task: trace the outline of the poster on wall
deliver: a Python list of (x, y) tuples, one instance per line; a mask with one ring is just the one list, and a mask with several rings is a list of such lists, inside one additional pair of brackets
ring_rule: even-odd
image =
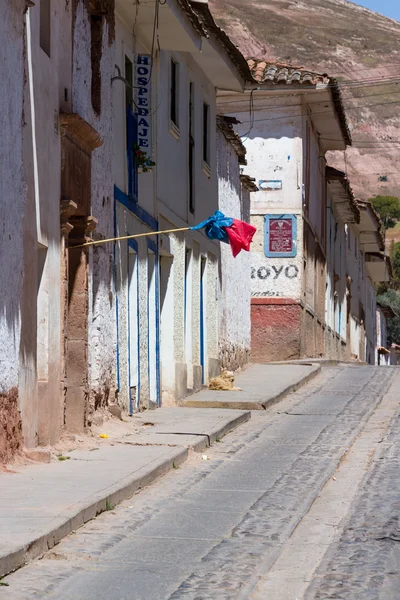
[(296, 215), (284, 214), (286, 215), (265, 215), (264, 220), (264, 253), (266, 257), (274, 257), (278, 258), (289, 257), (295, 257), (297, 254), (297, 220)]
[(151, 85), (152, 59), (151, 55), (138, 54), (136, 58), (135, 74), (136, 100), (138, 118), (137, 127), (137, 143), (141, 151), (145, 153), (150, 159), (152, 150), (151, 137)]

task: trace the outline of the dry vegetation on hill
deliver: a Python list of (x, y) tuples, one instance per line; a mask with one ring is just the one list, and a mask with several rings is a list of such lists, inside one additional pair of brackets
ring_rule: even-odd
[[(354, 190), (363, 200), (378, 194), (400, 196), (400, 23), (343, 0), (210, 0), (210, 7), (218, 23), (230, 36), (246, 57), (254, 56), (282, 63), (287, 63), (337, 77), (343, 84), (343, 90), (349, 122), (355, 147), (346, 152), (347, 169)], [(330, 158), (337, 167), (345, 169), (344, 158), (342, 153)], [(363, 87), (347, 86), (348, 81), (363, 82)], [(391, 78), (391, 84), (381, 85), (387, 78)], [(382, 176), (388, 181), (379, 181)]]

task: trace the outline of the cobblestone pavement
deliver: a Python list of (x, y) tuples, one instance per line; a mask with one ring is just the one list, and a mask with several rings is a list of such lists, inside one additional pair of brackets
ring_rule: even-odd
[(346, 520), (345, 526), (338, 542), (330, 549), (306, 595), (306, 600), (326, 600), (331, 599), (352, 600), (356, 599), (369, 600), (398, 600), (400, 595), (400, 417), (398, 413), (392, 421), (389, 431), (378, 452), (372, 467), (366, 475), (362, 486)]
[[(9, 587), (0, 587), (0, 599), (25, 600), (54, 598), (58, 600), (216, 600), (249, 598), (260, 577), (267, 572), (280, 554), (285, 543), (309, 509), (319, 491), (333, 474), (347, 449), (351, 446), (392, 382), (396, 369), (342, 366), (327, 368), (309, 384), (268, 411), (254, 413), (251, 420), (208, 451), (208, 461), (194, 455), (187, 463), (113, 510), (103, 514), (64, 540), (44, 557), (6, 578)], [(399, 559), (396, 543), (400, 538), (398, 518), (400, 506), (399, 462), (400, 422), (397, 417), (380, 451), (382, 459), (374, 462), (342, 537), (328, 553), (308, 594), (307, 600), (334, 598), (397, 600), (400, 596), (397, 576)]]

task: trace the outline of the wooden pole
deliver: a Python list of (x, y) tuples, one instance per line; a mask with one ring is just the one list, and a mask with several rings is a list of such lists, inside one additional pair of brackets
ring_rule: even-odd
[(143, 237), (172, 233), (187, 231), (191, 229), (189, 226), (184, 228), (172, 229), (166, 230), (149, 232), (118, 237), (87, 242), (83, 244), (69, 246), (70, 249), (80, 248), (95, 245), (111, 242)]

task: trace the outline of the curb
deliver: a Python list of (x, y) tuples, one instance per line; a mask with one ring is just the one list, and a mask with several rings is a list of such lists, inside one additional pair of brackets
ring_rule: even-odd
[(238, 416), (218, 429), (206, 434), (192, 448), (184, 448), (174, 447), (169, 449), (169, 456), (158, 461), (150, 471), (143, 467), (144, 474), (136, 474), (100, 491), (85, 504), (77, 508), (76, 513), (71, 515), (67, 513), (59, 518), (59, 522), (53, 526), (45, 534), (40, 534), (28, 544), (18, 548), (6, 555), (0, 556), (0, 578), (22, 567), (30, 561), (39, 557), (59, 543), (62, 539), (102, 513), (113, 508), (136, 492), (152, 483), (157, 479), (185, 462), (189, 455), (189, 450), (200, 452), (215, 442), (218, 437), (222, 437), (251, 418), (251, 413), (247, 412)]
[(264, 400), (254, 401), (234, 401), (230, 404), (229, 400), (222, 401), (216, 400), (202, 400), (190, 399), (185, 402), (185, 407), (192, 408), (219, 408), (243, 410), (265, 410), (284, 399), (289, 394), (296, 391), (306, 384), (321, 372), (321, 364), (311, 365), (313, 369), (309, 374), (305, 376), (298, 382), (287, 387), (277, 394)]

